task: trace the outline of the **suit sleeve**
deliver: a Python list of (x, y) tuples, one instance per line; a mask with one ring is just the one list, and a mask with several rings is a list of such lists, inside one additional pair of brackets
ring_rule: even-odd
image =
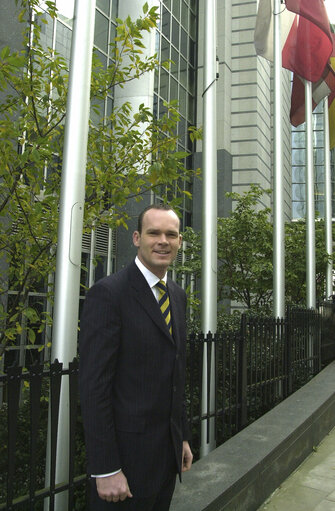
[[(183, 400), (182, 407), (182, 430), (183, 440), (185, 440), (190, 441), (191, 437), (190, 426), (188, 418), (187, 409), (187, 404), (185, 390), (185, 384), (184, 386)], [(183, 290), (183, 318), (185, 325), (184, 329), (185, 335), (185, 339), (184, 337), (183, 341), (185, 344), (185, 349), (186, 347), (186, 335), (187, 337), (186, 328), (186, 313), (187, 301), (186, 294)], [(186, 381), (186, 365), (185, 363), (184, 372), (184, 378)]]
[(113, 415), (112, 390), (117, 354), (120, 342), (121, 321), (117, 302), (110, 289), (105, 283), (97, 283), (89, 291), (86, 297), (80, 324), (79, 349), (80, 356), (79, 360), (80, 394), (83, 421), (84, 425), (88, 465), (89, 474), (103, 474), (115, 471), (121, 467), (115, 434)]

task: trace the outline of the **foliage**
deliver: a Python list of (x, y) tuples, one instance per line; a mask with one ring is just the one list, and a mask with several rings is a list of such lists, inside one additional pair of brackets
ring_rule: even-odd
[[(285, 266), (286, 277), (285, 284), (288, 303), (295, 304), (305, 304), (306, 300), (306, 222), (302, 220), (294, 222), (287, 223), (285, 227), (285, 245), (286, 249)], [(317, 219), (315, 223), (315, 276), (316, 296), (318, 299), (329, 298), (324, 296), (325, 292), (325, 283), (326, 267), (328, 260), (328, 255), (326, 251), (325, 230), (325, 224), (323, 219)]]
[[(63, 145), (68, 77), (67, 63), (64, 58), (52, 49), (43, 47), (41, 40), (41, 31), (47, 19), (40, 0), (17, 0), (20, 10), (18, 18), (23, 27), (22, 51), (11, 51), (9, 47), (2, 48), (0, 56), (0, 93), (4, 98), (0, 107), (0, 220), (2, 227), (0, 237), (0, 249), (3, 256), (0, 262), (0, 344), (4, 347), (23, 332), (27, 334), (27, 340), (34, 343), (45, 327), (51, 324), (51, 316), (47, 313), (46, 300), (52, 301), (53, 288), (49, 276), (54, 273)], [(125, 205), (130, 198), (140, 199), (145, 192), (158, 190), (163, 199), (173, 194), (173, 204), (177, 205), (185, 193), (180, 187), (182, 179), (190, 179), (193, 173), (183, 167), (187, 154), (177, 150), (176, 125), (179, 119), (176, 104), (166, 104), (166, 114), (157, 120), (143, 104), (135, 113), (128, 102), (115, 106), (107, 117), (101, 113), (101, 103), (107, 96), (115, 99), (118, 89), (147, 72), (151, 72), (158, 64), (156, 56), (144, 57), (143, 35), (156, 27), (158, 18), (156, 8), (149, 9), (147, 3), (143, 8), (143, 16), (134, 21), (129, 17), (124, 21), (117, 19), (115, 42), (111, 46), (112, 62), (106, 69), (94, 54), (93, 59), (91, 90), (92, 120), (90, 124), (87, 165), (86, 196), (87, 200), (84, 223), (86, 231), (103, 223), (115, 228), (121, 225), (126, 227), (128, 218)], [(44, 2), (50, 19), (54, 19), (57, 13), (55, 2)], [(44, 299), (33, 302), (28, 298), (31, 293), (44, 293)]]
[[(270, 209), (260, 207), (260, 200), (263, 194), (271, 191), (264, 191), (256, 185), (252, 185), (249, 191), (242, 194), (234, 193), (228, 194), (235, 202), (235, 208), (227, 218), (218, 218), (218, 299), (220, 303), (225, 299), (230, 299), (241, 304), (252, 313), (266, 313), (271, 312), (273, 285), (273, 227), (270, 216)], [(306, 225), (304, 220), (297, 222), (287, 222), (285, 226), (285, 274), (286, 300), (288, 304), (304, 304), (306, 299)], [(201, 235), (188, 228), (183, 235), (184, 239), (187, 243), (185, 254), (186, 263), (177, 266), (176, 270), (178, 274), (194, 275), (198, 280), (201, 276)], [(318, 219), (315, 224), (316, 240), (315, 252), (316, 262), (316, 289), (317, 297), (323, 297), (324, 293), (325, 274), (328, 257), (325, 246), (324, 221)], [(220, 325), (226, 329), (228, 321), (224, 310), (221, 305), (218, 315)]]

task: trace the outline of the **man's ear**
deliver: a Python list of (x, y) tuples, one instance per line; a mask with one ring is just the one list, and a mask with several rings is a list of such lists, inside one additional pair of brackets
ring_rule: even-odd
[(138, 231), (134, 231), (133, 236), (133, 242), (134, 246), (139, 247), (140, 239), (140, 233)]
[(179, 248), (181, 248), (182, 244), (182, 238), (183, 240), (181, 233), (179, 236)]

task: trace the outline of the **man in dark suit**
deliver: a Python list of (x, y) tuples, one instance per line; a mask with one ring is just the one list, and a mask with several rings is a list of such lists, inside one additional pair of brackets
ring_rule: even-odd
[(188, 432), (184, 396), (186, 323), (185, 317), (186, 299), (184, 291), (167, 277), (167, 269), (174, 259), (181, 244), (179, 218), (169, 206), (155, 205), (144, 210), (139, 217), (138, 230), (133, 233), (133, 242), (138, 250), (136, 259), (122, 271), (98, 281), (87, 293), (80, 326), (80, 390), (89, 470), (93, 483), (92, 488), (91, 511), (100, 511), (112, 508), (123, 510), (150, 511), (165, 511), (169, 509), (177, 475), (191, 467), (192, 455), (188, 442)]

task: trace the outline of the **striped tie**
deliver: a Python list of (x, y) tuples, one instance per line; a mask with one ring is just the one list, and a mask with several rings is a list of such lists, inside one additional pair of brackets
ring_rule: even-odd
[(159, 293), (158, 302), (162, 313), (169, 330), (169, 331), (172, 336), (172, 331), (171, 318), (170, 309), (169, 296), (167, 290), (166, 283), (165, 285), (164, 281), (160, 280), (156, 285), (158, 287)]

